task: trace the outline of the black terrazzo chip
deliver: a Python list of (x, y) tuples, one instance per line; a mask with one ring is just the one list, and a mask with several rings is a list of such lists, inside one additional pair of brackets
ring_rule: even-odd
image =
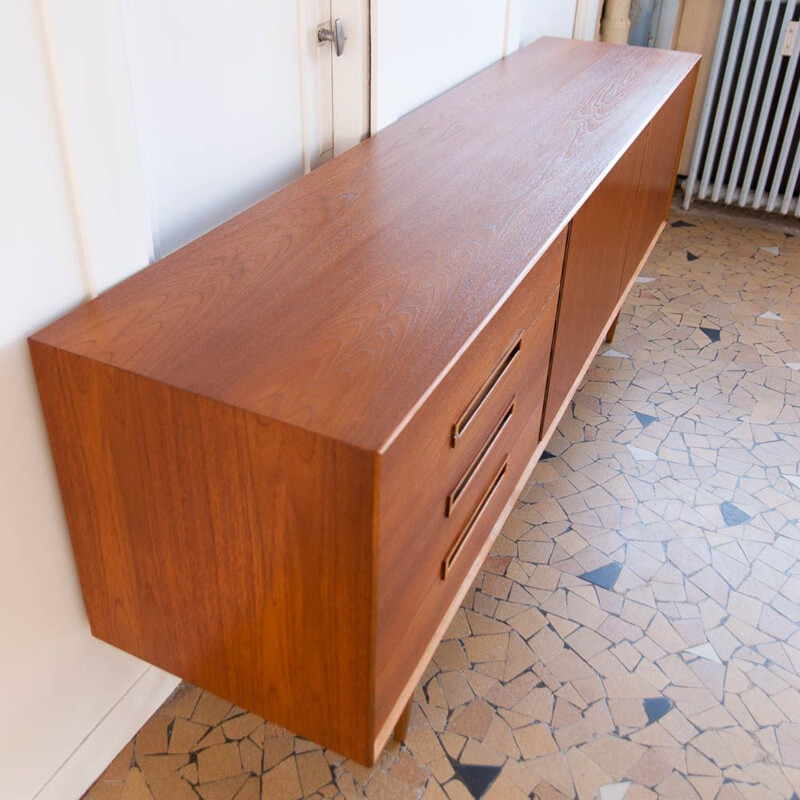
[(578, 576), (582, 579), (608, 590), (612, 589), (620, 573), (622, 568), (621, 564), (614, 562), (608, 564), (585, 573)]
[(665, 697), (656, 697), (654, 698), (647, 698), (643, 700), (644, 709), (648, 719), (648, 724), (652, 724), (660, 719), (672, 709), (672, 701)]
[(719, 505), (726, 526), (733, 526), (743, 524), (750, 520), (751, 516), (746, 513), (730, 502), (725, 501)]
[(500, 766), (481, 765), (463, 764), (451, 758), (450, 762), (456, 774), (472, 795), (477, 800), (483, 796), (497, 777), (501, 770)]
[(657, 417), (647, 414), (639, 412), (634, 412), (636, 417), (644, 429), (646, 428), (651, 424), (657, 421)]
[(721, 334), (720, 330), (701, 326), (700, 329), (709, 339), (712, 342), (719, 342)]

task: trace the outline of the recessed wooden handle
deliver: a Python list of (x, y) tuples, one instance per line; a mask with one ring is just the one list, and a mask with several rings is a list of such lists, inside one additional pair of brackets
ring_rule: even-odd
[(476, 456), (473, 460), (456, 486), (447, 498), (446, 505), (446, 516), (450, 517), (452, 513), (467, 487), (495, 443), (502, 433), (513, 414), (515, 410), (516, 397), (514, 397)]
[(519, 333), (513, 345), (509, 348), (495, 367), (489, 377), (470, 402), (467, 407), (453, 426), (451, 442), (451, 446), (455, 447), (458, 441), (463, 435), (472, 421), (519, 354), (521, 349), (522, 333)]
[(491, 500), (508, 469), (508, 455), (506, 455), (500, 469), (492, 481), (461, 532), (442, 563), (441, 578), (445, 580), (456, 559), (472, 533), (483, 511)]

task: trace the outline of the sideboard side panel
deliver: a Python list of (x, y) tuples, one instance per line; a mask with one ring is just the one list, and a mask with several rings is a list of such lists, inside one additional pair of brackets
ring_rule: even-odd
[(365, 763), (372, 758), (373, 505), (376, 463), (374, 455), (36, 342), (30, 345), (90, 623), (94, 635), (300, 734)]

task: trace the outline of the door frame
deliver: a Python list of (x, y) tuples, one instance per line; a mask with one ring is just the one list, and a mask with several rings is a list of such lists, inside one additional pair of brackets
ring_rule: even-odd
[[(300, 93), (301, 97), (303, 172), (307, 172), (357, 144), (370, 134), (370, 0), (298, 0), (297, 22), (300, 71)], [(319, 43), (316, 33), (320, 27), (330, 28), (337, 18), (343, 19), (346, 38), (344, 53), (337, 57), (331, 42)]]
[(573, 31), (573, 38), (588, 41), (594, 41), (598, 39), (603, 0), (578, 0)]
[(340, 18), (345, 22), (346, 44), (342, 56), (333, 58), (332, 80), (333, 94), (333, 147), (335, 156), (354, 146), (370, 134), (370, 104), (371, 0), (331, 0), (331, 21)]

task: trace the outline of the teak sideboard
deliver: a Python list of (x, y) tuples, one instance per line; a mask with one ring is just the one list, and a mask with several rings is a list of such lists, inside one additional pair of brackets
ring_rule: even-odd
[(429, 660), (666, 222), (699, 59), (692, 54), (543, 38), (446, 93), (356, 147), (58, 320), (29, 341), (90, 624), (94, 635), (363, 764), (373, 764), (397, 724)]

